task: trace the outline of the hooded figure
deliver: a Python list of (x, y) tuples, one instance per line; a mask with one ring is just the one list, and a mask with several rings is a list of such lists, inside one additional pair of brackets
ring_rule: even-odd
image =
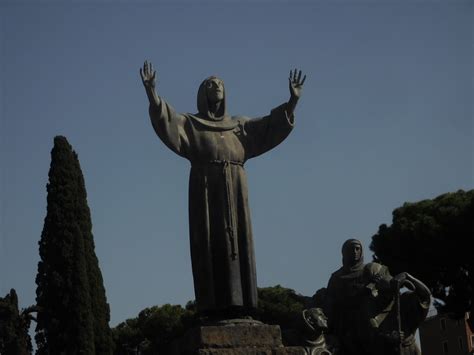
[(363, 250), (361, 242), (356, 239), (349, 239), (343, 244), (342, 251), (343, 266), (332, 274), (328, 283), (324, 311), (328, 318), (329, 326), (329, 332), (335, 335), (340, 340), (344, 355), (345, 354), (363, 355), (367, 337), (365, 322), (366, 324), (365, 303), (368, 291), (365, 286)]
[(292, 130), (294, 122), (292, 110), (287, 110), (287, 103), (272, 110), (270, 114), (262, 118), (250, 119), (243, 117), (231, 117), (226, 113), (225, 94), (222, 80), (215, 77), (209, 77), (203, 81), (199, 88), (197, 99), (198, 114), (179, 114), (160, 97), (155, 104), (150, 104), (149, 114), (156, 133), (166, 146), (179, 155), (189, 160), (191, 164), (189, 184), (189, 213), (190, 245), (196, 302), (199, 312), (206, 314), (220, 314), (224, 311), (235, 310), (251, 310), (257, 307), (257, 288), (255, 259), (248, 198), (247, 182), (244, 164), (247, 160), (266, 152), (282, 142)]

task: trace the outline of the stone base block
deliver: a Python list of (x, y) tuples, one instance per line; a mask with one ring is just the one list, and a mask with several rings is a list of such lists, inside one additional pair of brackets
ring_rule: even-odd
[(253, 324), (227, 324), (229, 325), (203, 326), (197, 327), (192, 329), (180, 339), (176, 339), (170, 346), (168, 351), (170, 355), (306, 355), (304, 348), (296, 347), (284, 347), (282, 343), (281, 332), (280, 327), (275, 325)]
[(303, 347), (282, 347), (280, 348), (272, 348), (274, 349), (266, 348), (244, 348), (222, 349), (200, 349), (196, 354), (203, 355), (307, 355)]

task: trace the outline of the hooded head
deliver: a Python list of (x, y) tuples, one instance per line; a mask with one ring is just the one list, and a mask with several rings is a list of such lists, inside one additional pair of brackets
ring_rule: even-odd
[(349, 239), (344, 242), (342, 247), (343, 267), (347, 269), (354, 270), (361, 268), (363, 264), (363, 252), (362, 245), (360, 241), (356, 239)]
[[(197, 100), (197, 104), (199, 115), (204, 118), (214, 120), (222, 120), (226, 115), (226, 106), (224, 84), (222, 80), (215, 76), (210, 76), (203, 81), (200, 86), (198, 91)], [(215, 113), (212, 108), (212, 107), (218, 107)]]

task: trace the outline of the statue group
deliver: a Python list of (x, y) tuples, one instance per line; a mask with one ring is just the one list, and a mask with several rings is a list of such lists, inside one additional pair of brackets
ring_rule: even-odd
[[(318, 354), (317, 349), (325, 349), (329, 354), (358, 355), (416, 355), (421, 354), (415, 340), (416, 330), (427, 315), (430, 306), (431, 296), (429, 289), (419, 280), (407, 273), (401, 273), (392, 277), (386, 267), (374, 262), (364, 264), (362, 244), (359, 240), (349, 239), (343, 244), (342, 251), (343, 266), (331, 275), (326, 289), (322, 291), (317, 302), (319, 307), (303, 311), (303, 316), (310, 331), (306, 341), (309, 355)], [(327, 319), (327, 323), (319, 321), (319, 326), (315, 327), (316, 322), (310, 320), (319, 318)], [(318, 346), (313, 346), (315, 339), (319, 339)], [(406, 288), (406, 292), (400, 293), (402, 288)]]
[[(203, 318), (218, 320), (234, 318), (250, 318), (257, 306), (257, 286), (255, 260), (248, 196), (247, 181), (244, 165), (247, 160), (258, 156), (274, 148), (288, 136), (294, 127), (294, 111), (300, 97), (306, 77), (298, 70), (291, 71), (288, 80), (290, 99), (273, 109), (264, 117), (250, 119), (242, 116), (230, 116), (226, 109), (226, 96), (223, 81), (214, 75), (206, 79), (199, 86), (197, 97), (197, 113), (178, 113), (156, 93), (156, 74), (151, 63), (145, 62), (140, 74), (149, 102), (149, 113), (154, 130), (163, 143), (176, 154), (190, 161), (191, 165), (189, 180), (189, 231), (193, 278), (197, 309)], [(419, 324), (426, 316), (430, 301), (430, 292), (422, 282), (405, 273), (392, 277), (385, 266), (375, 263), (364, 264), (362, 244), (351, 238), (342, 246), (343, 266), (332, 274), (320, 307), (306, 310), (303, 315), (308, 335), (305, 348), (309, 354), (373, 355), (378, 354), (419, 354), (413, 335)], [(399, 290), (403, 285), (412, 290), (400, 295)]]

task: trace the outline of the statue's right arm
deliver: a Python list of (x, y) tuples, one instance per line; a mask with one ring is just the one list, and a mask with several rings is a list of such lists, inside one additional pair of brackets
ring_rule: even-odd
[(186, 132), (185, 125), (186, 120), (184, 116), (175, 112), (174, 109), (158, 96), (155, 90), (156, 71), (153, 70), (152, 64), (145, 61), (143, 68), (140, 68), (140, 74), (149, 102), (149, 113), (153, 128), (160, 139), (173, 151), (179, 155), (186, 157), (189, 149), (189, 140)]

